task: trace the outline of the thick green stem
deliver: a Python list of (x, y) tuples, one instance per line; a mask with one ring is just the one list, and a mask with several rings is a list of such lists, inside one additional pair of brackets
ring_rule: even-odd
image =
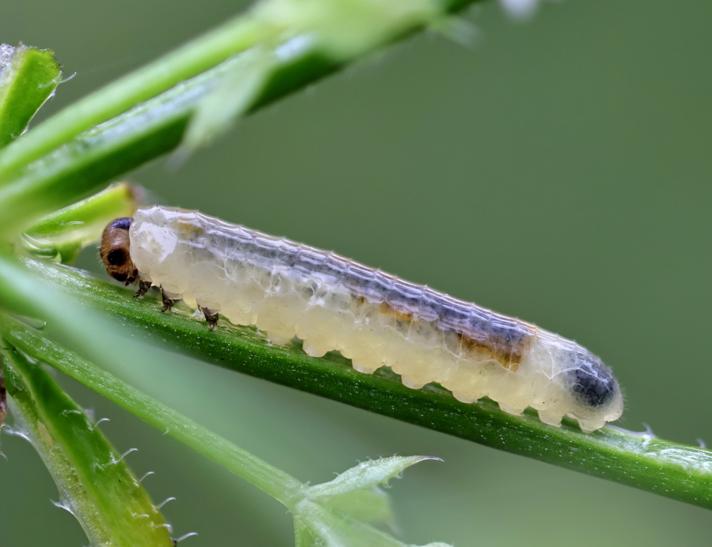
[(584, 434), (569, 423), (557, 428), (543, 424), (533, 415), (513, 416), (503, 412), (493, 403), (486, 401), (475, 404), (459, 403), (445, 389), (430, 385), (423, 390), (411, 390), (403, 386), (396, 375), (384, 370), (372, 375), (360, 374), (351, 367), (348, 361), (334, 354), (318, 359), (307, 356), (297, 346), (279, 347), (271, 345), (253, 330), (226, 326), (210, 331), (205, 325), (181, 313), (163, 314), (155, 299), (135, 300), (128, 291), (101, 281), (74, 269), (26, 260), (26, 265), (67, 290), (77, 298), (153, 333), (155, 337), (207, 361), (238, 371), (479, 443), (646, 490), (703, 507), (712, 508), (712, 452), (701, 448), (687, 446), (610, 426), (591, 434)]
[(77, 355), (66, 350), (57, 344), (41, 336), (31, 328), (0, 314), (0, 328), (7, 343), (28, 355), (52, 366), (134, 414), (147, 423), (231, 471), (289, 508), (293, 505), (302, 489), (301, 483), (282, 471), (270, 465), (156, 400), (144, 394), (125, 382)]

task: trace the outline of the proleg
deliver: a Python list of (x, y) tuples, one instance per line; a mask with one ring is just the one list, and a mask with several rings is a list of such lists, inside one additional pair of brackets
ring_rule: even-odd
[[(598, 357), (576, 343), (516, 318), (508, 317), (327, 252), (214, 219), (197, 212), (155, 206), (138, 210), (134, 218), (114, 220), (105, 231), (101, 255), (108, 273), (120, 281), (138, 280), (160, 286), (169, 299), (181, 299), (193, 308), (201, 308), (212, 327), (220, 315), (237, 325), (255, 325), (275, 343), (285, 343), (295, 337), (302, 339), (305, 352), (316, 357), (335, 349), (351, 360), (355, 370), (369, 374), (386, 365), (400, 375), (404, 385), (416, 389), (434, 381), (447, 389), (459, 400), (470, 404), (488, 396), (507, 412), (520, 415), (528, 406), (538, 411), (541, 421), (558, 426), (565, 415), (577, 420), (583, 431), (593, 431), (620, 417), (624, 408), (621, 390), (610, 369)], [(125, 248), (129, 257), (120, 264), (112, 263), (105, 249)], [(128, 241), (118, 232), (127, 226)]]

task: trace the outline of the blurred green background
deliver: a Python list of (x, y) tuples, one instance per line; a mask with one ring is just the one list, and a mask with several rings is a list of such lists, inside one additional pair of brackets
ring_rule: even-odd
[[(506, 313), (522, 317), (582, 342), (613, 366), (625, 391), (628, 406), (621, 425), (640, 430), (646, 421), (659, 435), (690, 443), (712, 436), (709, 403), (712, 368), (710, 353), (712, 154), (711, 3), (692, 0), (574, 0), (547, 4), (531, 22), (513, 22), (491, 1), (467, 14), (479, 31), (472, 47), (460, 46), (439, 35), (422, 35), (363, 62), (242, 122), (227, 138), (198, 153), (180, 170), (160, 160), (129, 177), (152, 188), (159, 202), (191, 208), (338, 252)], [(365, 458), (395, 454), (433, 454), (445, 458), (445, 464), (422, 464), (391, 488), (404, 538), (409, 542), (448, 541), (458, 546), (628, 546), (709, 545), (712, 541), (712, 514), (701, 509), (466, 442), (166, 353), (164, 359), (175, 373), (159, 379), (179, 409), (303, 480), (321, 481)], [(73, 80), (61, 86), (45, 115), (227, 18), (242, 6), (218, 0), (90, 1), (4, 0), (0, 9), (0, 40), (53, 48)], [(178, 535), (197, 530), (187, 546), (291, 545), (291, 521), (280, 505), (105, 401), (67, 383), (80, 402), (113, 419), (104, 429), (119, 449), (141, 448), (129, 461), (137, 473), (158, 471), (146, 484), (156, 500), (177, 496), (165, 510)], [(0, 546), (80, 546), (86, 542), (75, 520), (49, 503), (58, 494), (38, 457), (27, 443), (3, 435), (0, 465)], [(98, 270), (98, 261), (90, 252), (83, 264)]]

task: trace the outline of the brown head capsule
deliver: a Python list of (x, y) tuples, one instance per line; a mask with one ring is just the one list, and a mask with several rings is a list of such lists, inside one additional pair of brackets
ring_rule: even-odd
[(133, 219), (129, 217), (122, 217), (114, 220), (107, 225), (102, 234), (100, 249), (100, 256), (108, 274), (115, 279), (128, 285), (137, 280), (138, 272), (130, 256), (130, 248), (129, 229)]

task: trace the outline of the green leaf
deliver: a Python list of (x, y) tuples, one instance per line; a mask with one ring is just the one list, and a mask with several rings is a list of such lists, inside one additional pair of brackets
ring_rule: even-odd
[[(308, 527), (308, 532), (315, 540), (305, 545), (316, 545), (326, 547), (409, 547), (405, 544), (390, 535), (362, 522), (334, 512), (307, 498), (298, 505), (296, 512), (304, 526)], [(431, 543), (422, 547), (451, 547), (444, 543)], [(302, 531), (303, 537), (308, 538), (307, 532)]]
[(16, 422), (16, 432), (30, 440), (50, 472), (60, 492), (60, 504), (77, 518), (92, 545), (145, 547), (173, 546), (170, 528), (144, 489), (131, 472), (121, 456), (110, 444), (98, 428), (90, 422), (83, 411), (37, 363), (30, 363), (20, 352), (7, 350), (1, 353), (11, 410)]
[(390, 498), (385, 491), (378, 487), (350, 491), (349, 493), (321, 499), (321, 503), (328, 509), (366, 523), (387, 525), (392, 530), (396, 528), (395, 523), (395, 518)]
[(21, 45), (14, 47), (7, 44), (0, 44), (0, 148), (6, 145), (24, 132), (31, 119), (48, 98), (51, 97), (60, 80), (61, 71), (52, 51), (32, 48)]
[(366, 524), (384, 524), (395, 529), (395, 520), (389, 497), (379, 486), (386, 486), (391, 479), (399, 477), (406, 468), (421, 462), (431, 460), (440, 461), (436, 458), (419, 456), (402, 457), (394, 456), (393, 457), (364, 461), (340, 474), (331, 481), (309, 487), (305, 492), (305, 498), (319, 504), (331, 514), (341, 516), (339, 518)]
[(137, 207), (137, 189), (126, 183), (120, 183), (111, 186), (101, 192), (40, 219), (25, 232), (23, 242), (28, 250), (34, 254), (56, 258), (65, 263), (72, 262), (83, 248), (96, 242), (106, 225), (113, 219), (133, 215)]
[(420, 462), (431, 460), (439, 461), (438, 458), (419, 456), (402, 457), (394, 456), (393, 457), (364, 461), (340, 474), (331, 481), (309, 487), (306, 493), (307, 497), (320, 503), (332, 511), (355, 519), (359, 521), (394, 526), (394, 517), (388, 496), (381, 490), (380, 486), (386, 486), (389, 480), (400, 476), (405, 469)]
[(310, 487), (307, 494), (314, 499), (341, 495), (361, 489), (370, 488), (387, 484), (389, 480), (398, 477), (407, 468), (423, 461), (441, 461), (437, 458), (425, 456), (414, 456), (406, 457), (395, 456), (391, 457), (365, 461), (343, 472), (331, 481)]

